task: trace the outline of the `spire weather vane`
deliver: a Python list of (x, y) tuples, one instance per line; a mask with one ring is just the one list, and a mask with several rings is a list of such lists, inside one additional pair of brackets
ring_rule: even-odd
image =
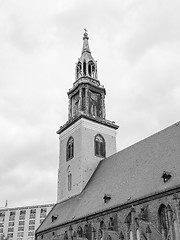
[(87, 33), (88, 32), (86, 28), (84, 28), (85, 33)]

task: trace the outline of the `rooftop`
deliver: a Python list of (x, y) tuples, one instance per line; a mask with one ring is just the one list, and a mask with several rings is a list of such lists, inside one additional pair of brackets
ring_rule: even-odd
[[(38, 228), (37, 233), (39, 233), (48, 229), (100, 212), (113, 208), (116, 206), (122, 206), (134, 201), (150, 196), (167, 191), (176, 187), (180, 187), (180, 166), (179, 162), (180, 154), (180, 124), (179, 122), (139, 142), (103, 160), (99, 164), (91, 178), (82, 193), (67, 200), (56, 204), (40, 227)], [(172, 176), (167, 181), (163, 181), (162, 176), (166, 172)], [(109, 196), (110, 198), (105, 204), (104, 197), (104, 196)], [(52, 222), (52, 216), (57, 215), (57, 220)]]

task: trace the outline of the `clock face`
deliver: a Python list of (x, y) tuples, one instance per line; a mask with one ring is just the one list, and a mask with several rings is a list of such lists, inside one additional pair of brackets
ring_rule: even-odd
[(99, 93), (95, 93), (91, 91), (89, 91), (89, 113), (95, 117), (101, 117), (101, 95)]

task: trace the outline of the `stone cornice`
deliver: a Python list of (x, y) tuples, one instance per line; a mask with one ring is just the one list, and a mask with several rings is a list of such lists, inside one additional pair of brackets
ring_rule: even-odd
[(90, 116), (88, 115), (86, 115), (82, 113), (80, 115), (68, 121), (62, 126), (60, 128), (56, 133), (59, 134), (66, 130), (69, 127), (73, 124), (77, 122), (78, 120), (82, 118), (87, 119), (100, 124), (107, 126), (114, 129), (118, 129), (120, 127), (117, 125), (112, 121), (111, 121), (104, 119), (99, 118)]
[(78, 88), (78, 86), (79, 86), (83, 84), (88, 84), (93, 87), (102, 91), (105, 93), (105, 90), (104, 86), (100, 85), (99, 81), (89, 77), (82, 77), (80, 78), (76, 81), (71, 89), (69, 89), (68, 94), (67, 92), (68, 96)]

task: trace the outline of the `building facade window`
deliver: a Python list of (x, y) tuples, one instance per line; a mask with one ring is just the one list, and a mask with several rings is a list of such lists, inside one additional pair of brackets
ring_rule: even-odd
[(169, 205), (166, 207), (163, 203), (159, 208), (158, 214), (159, 220), (159, 225), (160, 231), (164, 237), (165, 238), (167, 237), (169, 229), (170, 229), (171, 220), (172, 216), (170, 215), (172, 215), (172, 211)]
[(67, 161), (73, 158), (74, 156), (74, 141), (73, 137), (70, 137), (68, 140), (67, 144), (66, 153), (66, 159)]
[(3, 211), (4, 212), (0, 212), (0, 222), (4, 222), (5, 216), (5, 212)]
[(70, 173), (68, 173), (68, 191), (71, 191), (72, 187), (72, 174)]
[(79, 226), (77, 230), (77, 236), (80, 238), (84, 237), (83, 236), (83, 231), (81, 227)]
[(19, 218), (19, 220), (25, 220), (25, 215), (20, 215)]
[(15, 220), (15, 216), (9, 216), (9, 221), (14, 221)]
[(31, 219), (35, 219), (36, 215), (36, 209), (32, 209), (30, 210), (30, 214), (29, 218)]
[(95, 78), (95, 63), (94, 65), (93, 61), (89, 61), (88, 66), (88, 73), (90, 77)]
[(9, 222), (8, 225), (10, 226), (14, 226), (14, 222)]
[(23, 237), (24, 236), (24, 232), (18, 232), (17, 237)]
[(106, 156), (105, 141), (103, 137), (101, 137), (103, 136), (99, 134), (97, 135), (96, 135), (94, 140), (95, 150), (95, 155), (99, 157), (104, 157)]
[(35, 220), (29, 220), (29, 225), (34, 225), (35, 224)]
[(35, 230), (35, 226), (33, 225), (31, 226), (29, 226), (29, 230)]
[(70, 164), (67, 168), (67, 187), (68, 191), (71, 191), (72, 189), (72, 176), (71, 171), (71, 167)]
[(86, 76), (86, 62), (84, 60), (83, 65), (83, 75)]
[(31, 209), (30, 212), (30, 214), (36, 214), (36, 209)]
[(10, 212), (9, 221), (14, 221), (15, 219), (15, 211), (12, 211)]
[(25, 215), (26, 214), (26, 210), (21, 210), (20, 213), (20, 215)]
[(10, 216), (14, 216), (15, 215), (15, 211), (11, 211), (10, 214)]
[(81, 62), (78, 62), (77, 67), (77, 79), (81, 77), (82, 75), (82, 66)]
[(20, 211), (19, 220), (24, 220), (25, 218), (26, 210), (22, 210)]
[(8, 233), (7, 235), (8, 239), (11, 238), (13, 238), (13, 233)]
[(25, 221), (19, 221), (19, 225), (24, 225), (25, 223)]
[(28, 236), (34, 236), (34, 232), (28, 232)]
[(46, 217), (47, 209), (48, 208), (41, 208), (40, 217), (41, 218), (45, 218)]
[(24, 231), (24, 226), (22, 227), (18, 227), (18, 231)]

